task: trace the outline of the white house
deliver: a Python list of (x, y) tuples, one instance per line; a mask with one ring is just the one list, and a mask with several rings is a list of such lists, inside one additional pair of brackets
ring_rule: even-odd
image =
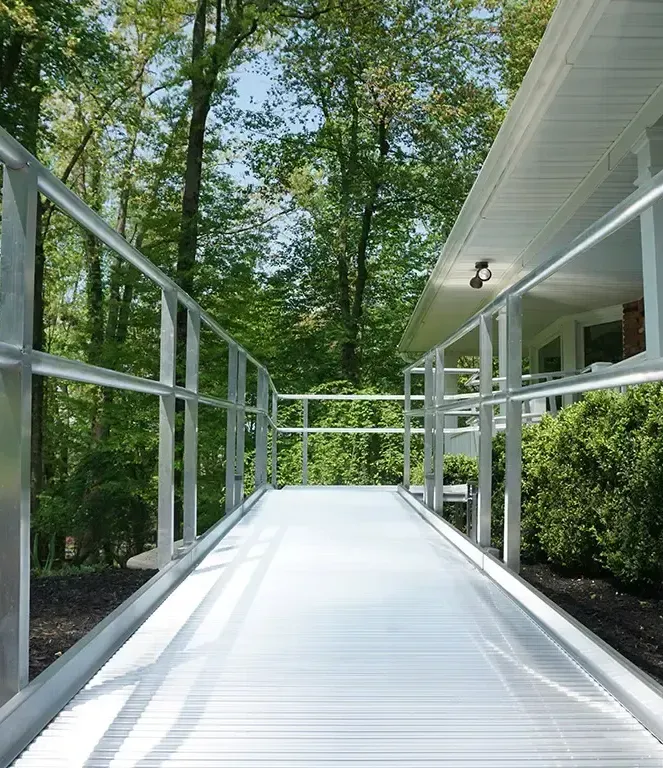
[[(398, 349), (410, 359), (442, 342), (495, 296), (568, 243), (663, 168), (663, 0), (560, 0), (521, 87), (443, 249), (404, 332)], [(661, 358), (663, 343), (663, 307), (659, 307), (658, 296), (663, 294), (663, 201), (534, 288), (523, 300), (523, 350), (529, 353), (532, 372), (582, 369), (596, 362), (616, 363), (644, 353)], [(472, 332), (447, 351), (447, 366), (452, 356), (478, 353), (478, 331)], [(493, 277), (478, 290), (469, 286), (478, 262), (487, 261)]]

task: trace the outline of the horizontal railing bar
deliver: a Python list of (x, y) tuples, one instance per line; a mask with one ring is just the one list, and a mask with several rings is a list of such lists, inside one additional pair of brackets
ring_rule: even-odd
[[(164, 395), (173, 392), (177, 398), (185, 400), (198, 400), (199, 403), (216, 407), (235, 410), (238, 406), (228, 400), (194, 392), (178, 385), (172, 389), (161, 382), (93, 365), (79, 361), (71, 360), (35, 350), (32, 354), (32, 369), (34, 374), (70, 380), (88, 384), (107, 387), (127, 391), (133, 391), (147, 394)], [(20, 361), (21, 351), (7, 344), (0, 343), (0, 361), (5, 357), (12, 362)], [(244, 409), (248, 412), (266, 414), (266, 411), (254, 407), (248, 406)]]
[(634, 369), (611, 368), (592, 373), (583, 374), (543, 384), (532, 385), (509, 393), (510, 398), (517, 401), (526, 401), (534, 399), (554, 397), (558, 395), (575, 394), (590, 391), (643, 384), (663, 380), (663, 357), (637, 365)]
[[(478, 410), (445, 410), (445, 414), (448, 416), (456, 416), (473, 417), (479, 414)], [(411, 417), (424, 417), (427, 409), (415, 409), (403, 412), (405, 413), (403, 414)], [(436, 409), (434, 405), (429, 411), (433, 413)]]
[(5, 365), (14, 365), (21, 362), (24, 353), (20, 347), (4, 342), (0, 342), (0, 364)]
[[(315, 427), (301, 428), (279, 427), (278, 432), (285, 434), (302, 434), (306, 432), (308, 434), (322, 433), (337, 434), (404, 434), (404, 428), (371, 427), (362, 428), (360, 427)], [(423, 429), (411, 429), (411, 433), (423, 433)]]
[[(523, 381), (528, 381), (544, 379), (558, 378), (571, 377), (582, 372), (579, 370), (571, 370), (567, 371), (559, 371), (543, 373), (525, 374), (521, 377)], [(492, 383), (501, 383), (506, 381), (506, 377), (492, 377)], [(466, 382), (472, 386), (479, 386), (479, 381), (478, 380)]]
[[(326, 433), (333, 434), (404, 434), (404, 428), (393, 428), (371, 427), (364, 428), (352, 427), (317, 427), (299, 428), (279, 427), (278, 432), (286, 434), (301, 434), (305, 433), (310, 434), (322, 434)], [(444, 434), (458, 434), (478, 431), (478, 427), (461, 427), (459, 428), (445, 428)], [(410, 428), (410, 434), (424, 434), (424, 428)]]
[(477, 326), (482, 315), (493, 315), (503, 306), (508, 296), (521, 296), (531, 290), (572, 260), (593, 247), (623, 227), (663, 197), (663, 170), (657, 173), (650, 181), (642, 185), (572, 240), (570, 244), (555, 253), (514, 284), (506, 288), (489, 302), (447, 339), (427, 352), (416, 361), (403, 369), (404, 372), (410, 371), (424, 361), (427, 356), (438, 349), (444, 349), (449, 347)]
[[(295, 400), (342, 401), (393, 401), (404, 400), (404, 394), (339, 394), (303, 394), (278, 394), (279, 399), (297, 401)], [(411, 395), (411, 400), (424, 400), (424, 395)]]
[(201, 320), (219, 336), (229, 343), (235, 344), (247, 355), (247, 359), (259, 368), (265, 368), (252, 355), (239, 344), (191, 297), (146, 257), (126, 240), (78, 197), (72, 190), (43, 165), (9, 134), (0, 126), (0, 161), (12, 168), (19, 168), (29, 164), (35, 170), (39, 190), (68, 216), (97, 238), (115, 253), (137, 269), (147, 278), (164, 290), (174, 292), (179, 302), (189, 309), (200, 313)]
[(523, 295), (539, 284), (574, 258), (590, 249), (629, 223), (663, 196), (663, 171), (659, 171), (651, 180), (637, 189), (586, 229), (571, 242), (567, 249), (561, 249), (540, 265), (536, 267), (508, 290), (510, 295)]
[[(445, 412), (454, 410), (458, 406), (458, 402), (445, 397), (444, 401), (440, 404), (434, 404), (430, 410), (433, 411), (440, 411)], [(465, 409), (481, 406), (482, 399), (474, 394), (464, 398), (462, 404)]]
[[(473, 374), (481, 372), (479, 368), (448, 368), (444, 367), (444, 373), (453, 374), (451, 375), (462, 374)], [(425, 368), (416, 368), (411, 370), (411, 373), (416, 374), (425, 374)], [(433, 366), (433, 370), (435, 373), (435, 366)]]
[(203, 405), (207, 405), (228, 410), (236, 410), (237, 405), (225, 399), (202, 394), (198, 394), (198, 402)]
[(165, 395), (171, 393), (171, 388), (161, 382), (93, 365), (79, 361), (71, 360), (39, 351), (32, 351), (32, 370), (35, 374), (65, 379), (73, 381), (111, 388), (157, 395)]
[[(147, 394), (164, 395), (173, 392), (177, 398), (185, 400), (197, 400), (202, 404), (228, 409), (236, 409), (237, 405), (225, 399), (194, 392), (178, 385), (172, 389), (161, 382), (61, 357), (35, 350), (32, 354), (32, 369), (34, 374), (70, 380), (88, 384), (107, 387), (127, 391), (133, 391)], [(0, 344), (0, 360), (12, 349), (12, 362), (20, 359), (21, 351), (9, 345)], [(257, 408), (246, 407), (246, 411), (254, 413), (267, 413)]]
[[(567, 371), (560, 371), (544, 373), (529, 374), (525, 374), (521, 377), (523, 381), (552, 378), (560, 378), (569, 377), (580, 374), (581, 370), (571, 370)], [(491, 380), (496, 383), (506, 382), (506, 377), (496, 377)]]

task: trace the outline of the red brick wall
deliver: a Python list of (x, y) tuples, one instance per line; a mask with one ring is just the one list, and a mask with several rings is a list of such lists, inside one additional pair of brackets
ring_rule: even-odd
[(644, 307), (644, 299), (623, 304), (623, 355), (624, 359), (631, 357), (645, 350)]

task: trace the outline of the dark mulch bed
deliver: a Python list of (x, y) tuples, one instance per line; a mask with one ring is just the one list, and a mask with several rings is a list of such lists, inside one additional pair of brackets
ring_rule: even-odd
[(643, 670), (663, 683), (663, 591), (653, 595), (647, 594), (627, 593), (618, 585), (605, 578), (581, 578), (559, 574), (546, 565), (523, 565), (521, 574), (526, 580)]
[(154, 575), (155, 571), (135, 571), (119, 569), (109, 569), (103, 571), (59, 576), (33, 577), (31, 583), (30, 628), (30, 679), (40, 673)]

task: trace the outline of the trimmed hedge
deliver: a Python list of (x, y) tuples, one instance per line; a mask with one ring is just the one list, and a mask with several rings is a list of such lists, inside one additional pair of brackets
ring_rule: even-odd
[[(522, 512), (523, 558), (529, 561), (543, 561), (587, 575), (607, 571), (624, 583), (659, 583), (663, 578), (663, 389), (659, 383), (629, 389), (626, 394), (599, 392), (586, 395), (581, 402), (563, 409), (557, 417), (545, 416), (541, 423), (523, 429), (523, 471)], [(495, 437), (493, 448), (494, 491), (493, 496), (493, 537), (497, 547), (502, 543), (504, 488), (504, 434)]]

